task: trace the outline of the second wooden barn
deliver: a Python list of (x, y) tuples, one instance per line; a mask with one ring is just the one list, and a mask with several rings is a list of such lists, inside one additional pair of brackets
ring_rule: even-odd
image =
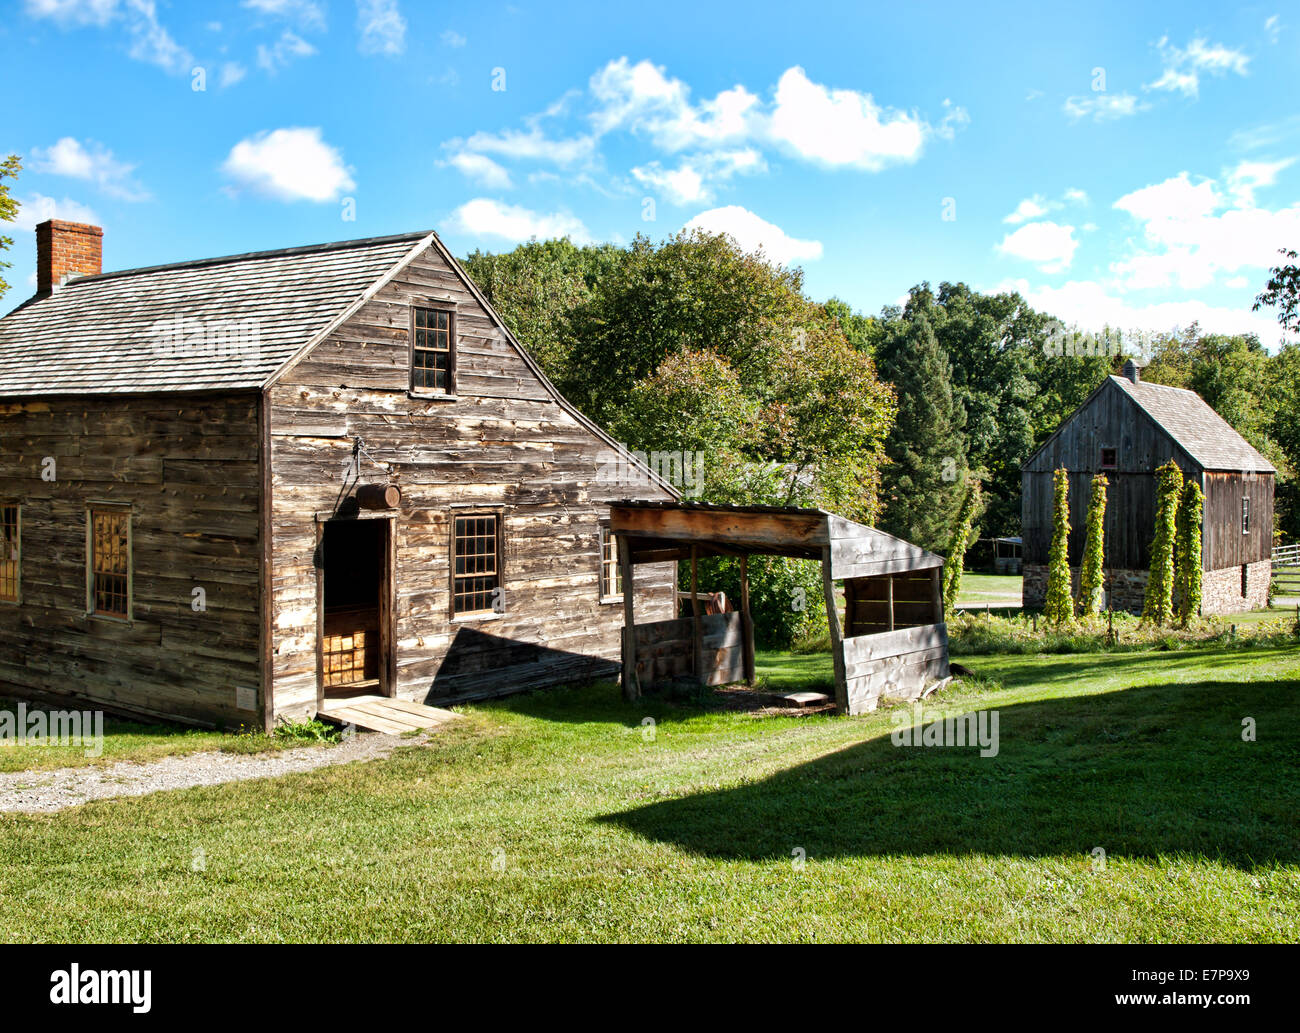
[[(693, 595), (698, 586), (696, 571), (700, 557), (738, 556), (741, 568), (742, 591), (739, 610), (705, 615), (696, 604), (690, 616), (637, 623), (633, 590), (624, 592), (623, 672), (625, 697), (636, 698), (644, 685), (686, 677), (707, 685), (754, 681), (754, 628), (748, 600), (747, 558), (759, 554), (820, 561), (834, 665), (837, 708), (852, 715), (872, 710), (884, 699), (917, 699), (928, 685), (949, 675), (948, 646), (941, 597), (942, 557), (883, 532), (820, 509), (757, 506), (744, 507), (682, 502), (624, 500), (611, 505), (610, 529), (618, 541), (622, 582), (626, 590), (634, 587), (636, 567), (680, 560), (691, 562)], [(840, 623), (836, 583), (844, 584), (844, 624)]]

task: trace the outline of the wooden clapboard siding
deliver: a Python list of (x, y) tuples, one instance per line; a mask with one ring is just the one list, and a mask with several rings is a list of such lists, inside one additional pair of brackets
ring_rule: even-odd
[[(259, 689), (259, 394), (105, 396), (0, 401), (0, 497), (22, 505), (22, 604), (0, 606), (0, 691), (85, 701), (119, 710), (193, 722), (227, 725), (258, 723), (259, 712), (238, 709), (236, 687)], [(130, 623), (86, 616), (86, 506), (93, 501), (131, 505), (132, 617)], [(206, 592), (206, 610), (197, 613), (191, 604), (196, 586)], [(54, 457), (56, 480), (41, 479), (43, 458)]]
[[(1270, 474), (1235, 474), (1207, 472), (1205, 476), (1205, 531), (1202, 535), (1206, 569), (1219, 569), (1253, 563), (1271, 558), (1274, 514), (1274, 476)], [(1241, 533), (1242, 498), (1250, 499), (1250, 527), (1248, 535)]]
[(845, 638), (841, 647), (847, 684), (849, 714), (857, 714), (876, 709), (882, 698), (916, 699), (928, 684), (949, 675), (948, 644), (945, 623), (932, 623), (893, 631)]
[[(617, 671), (623, 611), (620, 604), (599, 602), (599, 527), (610, 501), (628, 497), (669, 498), (662, 488), (599, 482), (598, 471), (612, 456), (612, 447), (556, 398), (437, 248), (432, 246), (404, 267), (349, 319), (283, 374), (269, 390), (274, 573), (271, 583), (274, 695), (278, 715), (309, 712), (317, 705), (315, 520), (334, 508), (356, 435), (383, 467), (364, 462), (362, 480), (391, 480), (402, 487), (403, 499), (396, 523), (396, 659), (398, 696), (419, 701), (476, 698)], [(454, 512), (479, 506), (502, 514), (505, 614), (491, 619), (450, 620), (450, 521)], [(450, 398), (413, 397), (409, 391), (409, 307), (430, 302), (455, 309), (457, 326), (456, 395)], [(637, 612), (653, 619), (672, 616), (675, 570), (661, 563), (636, 570)]]

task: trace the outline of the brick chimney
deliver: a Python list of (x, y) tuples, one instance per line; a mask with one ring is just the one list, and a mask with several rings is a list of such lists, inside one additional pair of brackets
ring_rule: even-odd
[(1141, 367), (1132, 359), (1128, 359), (1125, 363), (1122, 372), (1124, 377), (1128, 379), (1135, 384), (1140, 383)]
[(49, 295), (62, 284), (67, 277), (74, 276), (96, 275), (102, 272), (102, 229), (97, 226), (53, 219), (36, 225), (37, 251), (37, 296)]

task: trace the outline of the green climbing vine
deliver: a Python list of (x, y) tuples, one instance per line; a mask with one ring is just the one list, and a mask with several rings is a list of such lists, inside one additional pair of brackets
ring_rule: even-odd
[(1171, 620), (1175, 576), (1174, 559), (1177, 507), (1183, 479), (1181, 470), (1172, 459), (1157, 469), (1156, 512), (1155, 531), (1151, 549), (1151, 565), (1143, 605), (1142, 619), (1162, 626)]
[(1179, 599), (1179, 619), (1185, 627), (1190, 619), (1199, 615), (1202, 597), (1202, 570), (1201, 555), (1203, 494), (1199, 484), (1194, 480), (1188, 480), (1182, 488), (1176, 519), (1177, 548), (1176, 552), (1177, 574), (1176, 586)]
[(1107, 502), (1107, 489), (1109, 482), (1104, 474), (1096, 474), (1092, 479), (1090, 497), (1086, 520), (1086, 540), (1080, 577), (1078, 608), (1081, 616), (1091, 616), (1100, 613), (1103, 593), (1104, 565), (1104, 521)]
[(966, 494), (957, 516), (953, 534), (943, 568), (942, 576), (943, 602), (945, 620), (951, 617), (960, 588), (964, 563), (964, 556), (970, 544), (973, 522), (980, 502), (981, 484), (979, 480), (970, 480)]
[(1068, 557), (1069, 517), (1069, 477), (1066, 468), (1059, 468), (1054, 473), (1054, 502), (1053, 531), (1049, 554), (1048, 575), (1044, 613), (1045, 620), (1050, 624), (1067, 624), (1073, 621), (1073, 603), (1071, 595), (1071, 576)]

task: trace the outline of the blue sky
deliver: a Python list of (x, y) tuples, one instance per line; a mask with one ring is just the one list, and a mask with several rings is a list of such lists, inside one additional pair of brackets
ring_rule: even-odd
[(1013, 288), (1072, 324), (1160, 330), (1197, 320), (1214, 331), (1255, 330), (1271, 346), (1279, 340), (1272, 314), (1249, 311), (1280, 246), (1300, 247), (1300, 105), (1294, 80), (1300, 49), (1300, 7), (1294, 4), (1116, 3), (1002, 5), (995, 13), (978, 4), (453, 4), (392, 0), (236, 0), (208, 3), (141, 0), (13, 0), (0, 28), (7, 102), (0, 146), (25, 157), (7, 309), (33, 288), (34, 223), (53, 216), (104, 225), (106, 269), (436, 227), (454, 252), (508, 248), (532, 235), (624, 242), (640, 231), (658, 239), (689, 224), (724, 230), (804, 269), (808, 291), (873, 313), (921, 281), (963, 280), (980, 289)]

